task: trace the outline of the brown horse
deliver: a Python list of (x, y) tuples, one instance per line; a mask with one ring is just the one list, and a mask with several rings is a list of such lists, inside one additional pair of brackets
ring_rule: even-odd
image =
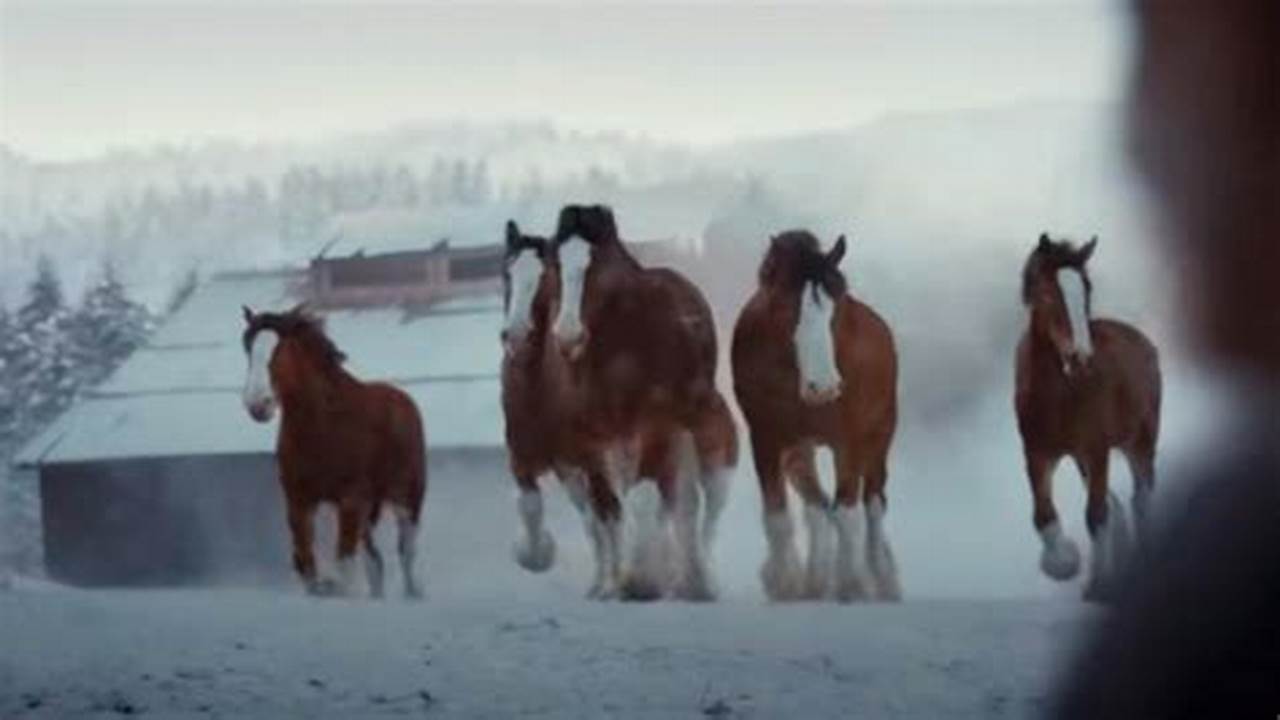
[[(762, 493), (769, 554), (760, 574), (767, 594), (775, 600), (824, 597), (830, 588), (829, 522), (834, 522), (837, 539), (834, 593), (841, 602), (871, 598), (897, 600), (900, 592), (894, 560), (883, 526), (886, 507), (887, 458), (896, 425), (897, 356), (890, 328), (871, 308), (850, 296), (839, 264), (847, 248), (843, 235), (826, 254), (812, 233), (795, 229), (773, 237), (758, 272), (758, 288), (739, 315), (733, 336), (732, 359), (735, 391), (750, 432), (753, 455)], [(792, 521), (787, 508), (787, 479), (803, 499), (810, 540), (807, 568), (802, 577), (794, 544)], [(816, 445), (830, 446), (835, 460), (836, 495), (834, 508), (818, 481), (813, 452)]]
[(1116, 576), (1127, 561), (1129, 543), (1123, 508), (1108, 487), (1109, 452), (1116, 447), (1126, 456), (1134, 481), (1132, 508), (1140, 539), (1144, 537), (1149, 500), (1155, 481), (1155, 454), (1159, 430), (1161, 376), (1156, 348), (1142, 333), (1128, 324), (1091, 318), (1091, 284), (1086, 266), (1096, 247), (1097, 237), (1078, 249), (1068, 241), (1056, 242), (1043, 233), (1024, 266), (1022, 299), (1029, 312), (1029, 325), (1017, 349), (1015, 406), (1034, 503), (1033, 523), (1043, 542), (1041, 569), (1056, 581), (1070, 579), (1079, 572), (1080, 554), (1074, 543), (1063, 534), (1052, 498), (1052, 473), (1063, 456), (1073, 458), (1087, 485), (1086, 522), (1093, 542), (1091, 578), (1084, 594), (1089, 599), (1106, 600), (1114, 596)]
[[(561, 300), (552, 329), (561, 350), (567, 355), (587, 400), (582, 417), (584, 427), (602, 441), (641, 436), (669, 438), (678, 457), (697, 458), (697, 483), (682, 477), (663, 495), (674, 509), (675, 541), (682, 555), (682, 575), (675, 594), (685, 599), (706, 600), (715, 597), (704, 548), (727, 496), (728, 470), (736, 460), (736, 430), (714, 382), (717, 358), (716, 335), (711, 311), (701, 293), (685, 278), (671, 269), (643, 267), (623, 245), (611, 210), (605, 206), (567, 206), (563, 208), (550, 246), (561, 275)], [(702, 533), (698, 531), (699, 505), (707, 504)]]
[[(363, 543), (369, 591), (375, 598), (383, 595), (383, 562), (372, 536), (384, 502), (390, 504), (398, 523), (398, 547), (406, 597), (417, 598), (422, 594), (414, 570), (416, 534), (427, 483), (424, 431), (418, 410), (409, 395), (387, 384), (360, 382), (342, 367), (345, 357), (324, 333), (321, 321), (299, 307), (285, 313), (255, 313), (246, 307), (243, 343), (248, 359), (248, 374), (243, 395), (244, 406), (255, 421), (269, 422), (278, 404), (283, 414), (277, 441), (277, 457), (292, 540), (294, 566), (310, 593), (318, 595), (351, 594), (355, 581), (355, 551)], [(319, 502), (333, 503), (339, 512), (337, 552), (340, 581), (319, 579), (313, 554), (314, 514)]]
[[(604, 599), (619, 592), (631, 599), (653, 599), (666, 593), (670, 584), (660, 539), (655, 536), (668, 524), (677, 496), (677, 457), (670, 428), (646, 425), (630, 436), (614, 435), (590, 424), (588, 390), (553, 341), (550, 327), (559, 305), (560, 275), (554, 252), (547, 239), (522, 234), (514, 222), (508, 222), (504, 270), (503, 399), (509, 460), (519, 489), (518, 507), (524, 530), (515, 550), (516, 561), (535, 573), (549, 568), (554, 561), (554, 542), (543, 526), (543, 504), (537, 478), (551, 471), (559, 477), (583, 517), (596, 560), (596, 576), (588, 596)], [(709, 466), (708, 473), (721, 476), (717, 488), (723, 490), (728, 471), (736, 462), (736, 437), (727, 405), (718, 397), (719, 407), (694, 433), (699, 459)], [(620, 491), (625, 493), (644, 479), (654, 480), (662, 501), (659, 508), (639, 508), (632, 514), (640, 532), (629, 567), (623, 572)], [(703, 535), (709, 539), (724, 501), (707, 503)]]

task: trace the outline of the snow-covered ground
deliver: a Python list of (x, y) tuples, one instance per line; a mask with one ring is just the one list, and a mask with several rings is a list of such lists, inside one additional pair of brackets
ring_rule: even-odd
[[(713, 605), (595, 603), (582, 598), (592, 569), (580, 522), (560, 489), (548, 484), (548, 525), (560, 543), (557, 564), (548, 574), (527, 574), (510, 559), (517, 518), (510, 479), (440, 471), (430, 487), (420, 554), (428, 597), (422, 602), (311, 599), (294, 585), (169, 590), (80, 590), (18, 577), (0, 596), (0, 718), (53, 718), (145, 714), (152, 717), (358, 717), (392, 715), (447, 717), (859, 717), (878, 718), (1037, 717), (1064, 661), (1100, 612), (1080, 602), (1080, 581), (1055, 585), (1037, 571), (1038, 552), (1007, 396), (996, 391), (947, 426), (947, 430), (905, 426), (895, 449), (888, 528), (897, 553), (907, 600), (901, 605), (768, 604), (756, 575), (765, 550), (753, 472), (739, 470), (716, 552), (721, 601)], [(1162, 467), (1195, 452), (1199, 427), (1213, 424), (1213, 387), (1173, 366)], [(1080, 483), (1066, 467), (1059, 474), (1059, 507), (1069, 532), (1086, 548)], [(1127, 497), (1128, 473), (1116, 463), (1117, 492)], [(1168, 506), (1178, 494), (1167, 481), (1157, 499)], [(400, 582), (389, 562), (388, 588), (395, 593)]]
[(575, 592), (540, 592), (513, 569), (509, 592), (485, 597), (456, 595), (443, 588), (423, 604), (312, 600), (295, 593), (254, 590), (89, 592), (25, 585), (0, 597), (0, 717), (47, 718), (141, 714), (156, 717), (357, 717), (376, 716), (601, 718), (606, 717), (1032, 717), (1044, 706), (1057, 659), (1091, 615), (1080, 603), (1064, 601), (918, 601), (895, 606), (767, 605), (762, 601), (733, 599), (716, 605), (605, 605), (582, 600)]

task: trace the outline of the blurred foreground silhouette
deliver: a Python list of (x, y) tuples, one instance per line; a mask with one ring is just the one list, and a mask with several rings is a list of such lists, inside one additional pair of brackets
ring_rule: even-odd
[(1063, 688), (1054, 715), (1065, 718), (1274, 718), (1280, 716), (1280, 464), (1276, 444), (1280, 421), (1280, 31), (1280, 4), (1271, 0), (1137, 0), (1139, 46), (1130, 99), (1130, 143), (1135, 162), (1154, 193), (1163, 222), (1167, 248), (1176, 254), (1187, 334), (1203, 360), (1228, 374), (1242, 398), (1217, 454), (1195, 470), (1196, 491), (1142, 563), (1122, 601), (1085, 646)]

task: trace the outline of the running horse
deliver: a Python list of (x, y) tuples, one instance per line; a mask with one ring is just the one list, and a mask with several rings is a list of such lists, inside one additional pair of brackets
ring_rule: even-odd
[(1086, 523), (1092, 540), (1091, 576), (1085, 591), (1085, 599), (1105, 601), (1114, 599), (1118, 577), (1128, 560), (1130, 542), (1123, 506), (1109, 489), (1108, 470), (1110, 451), (1119, 448), (1130, 466), (1134, 487), (1131, 504), (1140, 542), (1145, 538), (1150, 497), (1155, 484), (1155, 455), (1160, 423), (1161, 375), (1156, 347), (1139, 331), (1126, 323), (1091, 317), (1092, 285), (1086, 265), (1097, 247), (1097, 237), (1078, 248), (1068, 241), (1055, 241), (1043, 233), (1023, 269), (1022, 299), (1029, 312), (1029, 325), (1017, 348), (1015, 406), (1033, 500), (1033, 523), (1042, 541), (1041, 570), (1056, 581), (1076, 577), (1081, 563), (1079, 548), (1062, 532), (1052, 495), (1052, 475), (1061, 458), (1071, 456), (1087, 487)]
[[(517, 563), (532, 572), (543, 572), (553, 565), (556, 545), (545, 525), (539, 477), (555, 473), (582, 515), (596, 563), (596, 576), (587, 595), (601, 600), (619, 594), (626, 599), (655, 599), (667, 593), (672, 580), (660, 535), (670, 520), (678, 470), (671, 436), (651, 429), (637, 437), (618, 439), (589, 426), (585, 388), (554, 340), (550, 329), (559, 305), (560, 273), (550, 242), (546, 238), (523, 234), (513, 220), (507, 224), (503, 275), (504, 303), (502, 394), (509, 462), (518, 488), (517, 505), (523, 529), (513, 552)], [(695, 438), (701, 460), (722, 473), (736, 464), (736, 435), (727, 406), (720, 397), (717, 412), (698, 428)], [(647, 479), (654, 481), (662, 502), (660, 508), (634, 508), (633, 517), (639, 527), (629, 567), (624, 571), (620, 534), (612, 520), (624, 512), (618, 496)], [(707, 503), (704, 519), (704, 539), (712, 537), (721, 504)], [(589, 475), (583, 468), (596, 468), (599, 472)]]
[[(349, 595), (355, 593), (357, 546), (363, 546), (369, 593), (375, 597), (383, 596), (383, 560), (372, 535), (384, 503), (389, 504), (398, 523), (398, 549), (406, 597), (421, 597), (414, 564), (417, 531), (427, 483), (424, 431), (419, 412), (409, 395), (389, 384), (360, 382), (343, 368), (345, 356), (324, 333), (322, 321), (299, 306), (285, 313), (255, 312), (245, 306), (243, 344), (249, 362), (243, 394), (244, 407), (256, 422), (270, 422), (278, 406), (282, 414), (276, 453), (287, 509), (287, 520), (293, 544), (293, 563), (308, 592), (315, 595)], [(319, 578), (313, 553), (315, 510), (322, 501), (336, 505), (338, 512), (337, 560), (340, 577), (337, 581)]]
[[(552, 263), (558, 270), (561, 292), (551, 331), (581, 390), (584, 403), (577, 420), (599, 449), (584, 470), (589, 477), (607, 478), (607, 469), (599, 458), (611, 445), (645, 465), (645, 455), (664, 466), (657, 484), (664, 512), (673, 526), (679, 566), (674, 595), (686, 600), (711, 600), (716, 596), (707, 558), (719, 516), (727, 498), (729, 478), (737, 456), (736, 432), (725, 401), (714, 385), (717, 356), (716, 333), (710, 307), (695, 286), (673, 269), (643, 267), (622, 243), (612, 211), (603, 205), (563, 207), (549, 247)], [(597, 508), (608, 542), (617, 544), (622, 519), (608, 502)], [(699, 531), (699, 509), (706, 506)], [(623, 470), (614, 477), (633, 474)]]
[[(874, 599), (897, 601), (901, 593), (893, 556), (885, 531), (887, 458), (897, 422), (897, 357), (891, 330), (875, 311), (850, 295), (839, 265), (847, 249), (843, 235), (824, 253), (816, 237), (805, 230), (791, 230), (773, 237), (758, 271), (758, 288), (739, 314), (731, 344), (735, 394), (749, 427), (753, 456), (763, 497), (765, 530), (770, 550), (760, 573), (766, 593), (772, 600), (821, 599), (833, 591), (840, 602)], [(810, 541), (806, 568), (801, 571), (787, 499), (788, 481), (801, 497)], [(835, 504), (819, 484), (814, 455), (816, 445), (830, 446), (835, 460)], [(836, 535), (834, 588), (831, 579), (831, 524)]]

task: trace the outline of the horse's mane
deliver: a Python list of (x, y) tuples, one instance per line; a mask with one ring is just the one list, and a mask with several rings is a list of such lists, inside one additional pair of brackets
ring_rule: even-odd
[(561, 211), (553, 241), (558, 244), (576, 234), (591, 244), (612, 248), (629, 267), (636, 270), (644, 270), (643, 266), (635, 257), (621, 240), (612, 209), (606, 205), (566, 205)]
[(245, 334), (245, 346), (249, 346), (257, 332), (264, 329), (274, 331), (282, 338), (295, 338), (301, 340), (312, 353), (320, 359), (327, 369), (337, 369), (346, 361), (346, 356), (324, 332), (324, 320), (301, 305), (283, 313), (264, 312), (256, 314)]
[(1088, 288), (1091, 284), (1084, 262), (1081, 258), (1081, 249), (1069, 240), (1053, 241), (1046, 234), (1041, 236), (1041, 241), (1025, 262), (1022, 274), (1021, 296), (1024, 306), (1032, 305), (1035, 285), (1044, 267), (1055, 270), (1067, 267), (1074, 267), (1080, 271)]
[(826, 257), (819, 240), (812, 232), (802, 229), (793, 229), (784, 231), (772, 237), (767, 251), (758, 271), (758, 281), (761, 286), (771, 287), (789, 284), (796, 279), (783, 274), (789, 272), (801, 278), (815, 278), (833, 269), (834, 275), (826, 275), (838, 295), (848, 291), (846, 277), (838, 268), (822, 269)]

